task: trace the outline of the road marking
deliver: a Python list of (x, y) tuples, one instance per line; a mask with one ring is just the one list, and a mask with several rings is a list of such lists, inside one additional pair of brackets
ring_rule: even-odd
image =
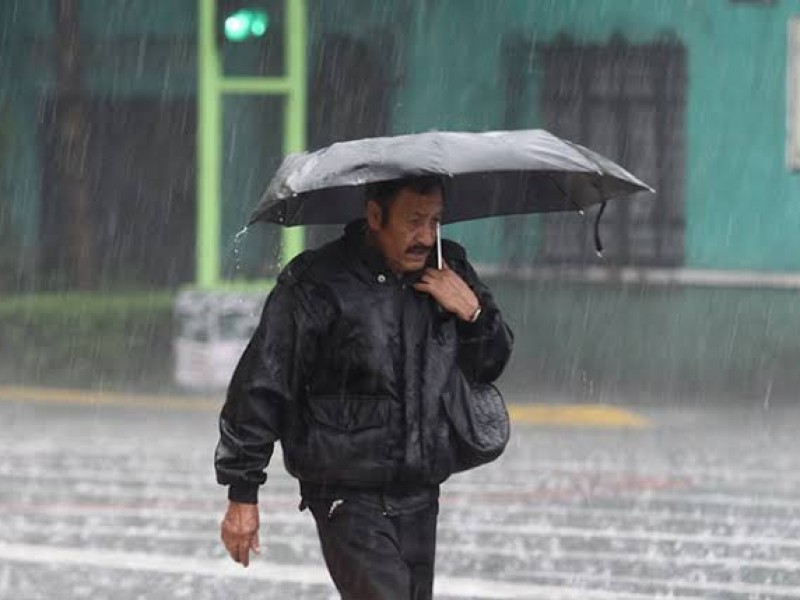
[(707, 598), (709, 593), (748, 594), (748, 598), (761, 597), (766, 594), (768, 598), (773, 599), (780, 597), (797, 600), (800, 587), (796, 586), (750, 583), (735, 581), (731, 583), (724, 582), (702, 581), (613, 575), (550, 571), (529, 571), (525, 576), (564, 581), (563, 585), (572, 585), (575, 591), (586, 589), (588, 594), (589, 586), (617, 584), (640, 586), (649, 590), (648, 597), (653, 598), (686, 598), (685, 593), (707, 592), (702, 597)]
[(209, 397), (186, 397), (132, 394), (86, 390), (75, 390), (52, 388), (0, 386), (0, 401), (45, 403), (69, 405), (112, 406), (132, 408), (155, 408), (171, 410), (178, 409), (185, 409), (206, 411), (219, 410), (221, 403)]
[(580, 427), (625, 428), (646, 428), (650, 426), (649, 420), (631, 411), (604, 404), (593, 404), (589, 405), (577, 404), (553, 405), (529, 404), (521, 405), (517, 404), (509, 406), (509, 412), (513, 422), (537, 425)]
[[(97, 473), (92, 471), (42, 472), (15, 472), (0, 465), (0, 477), (10, 480), (41, 482), (60, 482), (59, 490), (74, 492), (79, 489), (83, 495), (93, 496), (93, 503), (105, 506), (154, 506), (180, 508), (190, 506), (217, 508), (216, 500), (201, 502), (198, 498), (220, 498), (221, 488), (199, 485), (196, 477), (159, 476), (157, 480), (141, 475), (122, 473)], [(501, 502), (504, 515), (518, 517), (534, 511), (537, 516), (596, 519), (620, 518), (626, 521), (664, 522), (713, 526), (730, 526), (733, 518), (738, 526), (766, 527), (774, 522), (769, 515), (726, 512), (722, 515), (702, 514), (690, 505), (681, 510), (652, 506), (653, 498), (643, 505), (634, 502), (628, 509), (604, 504), (589, 505), (551, 504), (551, 497), (537, 497), (533, 487), (528, 494), (525, 486), (517, 486), (516, 494), (507, 496), (524, 502)], [(483, 513), (498, 506), (498, 498), (505, 501), (506, 495), (487, 495), (477, 491), (477, 486), (458, 485), (454, 482), (445, 484), (440, 501), (443, 507), (458, 514)], [(296, 507), (299, 500), (296, 481), (273, 476), (264, 497), (271, 508)], [(38, 498), (35, 490), (26, 493), (26, 501), (34, 506), (41, 505), (53, 495), (45, 485)], [(792, 516), (781, 520), (783, 527), (800, 528), (800, 518)], [(762, 508), (769, 498), (760, 497), (740, 508)], [(138, 491), (118, 488), (114, 484), (143, 486)], [(26, 491), (26, 483), (14, 484), (16, 492)], [(74, 486), (72, 482), (97, 484), (90, 488)], [(179, 494), (171, 486), (180, 486)], [(728, 509), (728, 500), (720, 504)]]
[[(686, 489), (691, 485), (687, 480), (675, 477), (643, 475), (628, 471), (620, 471), (613, 473), (609, 471), (601, 477), (592, 472), (562, 474), (545, 472), (532, 473), (524, 484), (509, 482), (481, 482), (455, 478), (448, 480), (443, 490), (453, 497), (453, 492), (469, 492), (469, 499), (488, 497), (547, 500), (555, 496), (560, 498), (567, 493), (579, 494), (581, 499), (594, 495), (605, 495), (609, 492), (664, 490)], [(205, 471), (201, 477), (197, 474), (165, 473), (164, 465), (152, 466), (145, 461), (139, 461), (136, 466), (142, 471), (132, 472), (121, 468), (114, 471), (70, 467), (58, 463), (50, 465), (44, 462), (44, 458), (35, 458), (26, 464), (20, 459), (29, 458), (18, 455), (18, 459), (5, 464), (0, 463), (0, 476), (20, 480), (69, 482), (142, 487), (148, 489), (177, 486), (184, 490), (187, 486), (195, 487), (206, 482), (214, 482), (213, 468), (209, 461), (194, 464), (198, 473)], [(269, 490), (297, 490), (297, 480), (282, 472), (280, 463), (271, 467)], [(183, 469), (191, 463), (183, 462)]]
[[(565, 463), (538, 461), (525, 468), (516, 468), (512, 465), (504, 464), (502, 469), (481, 471), (484, 480), (479, 480), (470, 473), (460, 474), (447, 482), (446, 490), (469, 490), (477, 488), (484, 492), (502, 491), (529, 492), (558, 489), (571, 485), (578, 486), (586, 483), (609, 481), (619, 483), (626, 478), (633, 483), (638, 478), (641, 488), (664, 490), (684, 489), (681, 498), (691, 492), (692, 496), (708, 498), (709, 494), (720, 495), (714, 488), (722, 488), (726, 496), (717, 503), (726, 504), (729, 497), (753, 498), (753, 490), (763, 490), (747, 504), (760, 505), (765, 499), (765, 484), (769, 486), (771, 498), (787, 501), (800, 500), (797, 494), (800, 474), (779, 472), (764, 474), (760, 477), (751, 476), (744, 472), (718, 471), (703, 469), (682, 468), (677, 471), (645, 464), (638, 465), (638, 471), (647, 472), (645, 476), (632, 469), (622, 469), (617, 465), (598, 466), (591, 463)], [(200, 480), (196, 474), (164, 473), (159, 471), (157, 480), (153, 476), (154, 469), (165, 470), (158, 460), (151, 466), (146, 457), (137, 457), (136, 466), (141, 469), (141, 473), (119, 469), (115, 471), (70, 468), (63, 465), (62, 448), (33, 451), (26, 451), (10, 445), (4, 447), (0, 443), (0, 452), (8, 461), (7, 465), (0, 463), (0, 476), (16, 478), (101, 481), (126, 483), (151, 482), (155, 485), (194, 485)], [(108, 439), (109, 450), (99, 457), (96, 448), (107, 442), (95, 443), (83, 453), (71, 452), (76, 464), (89, 464), (93, 461), (107, 462), (110, 458), (124, 466), (140, 447), (134, 444), (122, 447), (119, 440)], [(272, 466), (270, 489), (279, 486), (296, 489), (296, 482), (283, 472), (281, 456), (277, 455)], [(196, 464), (207, 470), (209, 480), (213, 479), (212, 467), (205, 453), (199, 458), (189, 456), (181, 463), (183, 467)], [(493, 474), (509, 472), (519, 475), (523, 474), (527, 485), (496, 481)], [(762, 484), (745, 486), (746, 482)], [(734, 483), (745, 488), (734, 487)]]
[(646, 500), (637, 502), (651, 506), (678, 504), (685, 505), (718, 506), (729, 508), (733, 506), (741, 508), (772, 509), (800, 510), (800, 499), (787, 499), (772, 497), (759, 496), (757, 492), (750, 496), (744, 496), (711, 492), (707, 494), (684, 492), (664, 489), (658, 490), (661, 495), (657, 496), (649, 496)]
[[(738, 570), (759, 568), (776, 572), (800, 573), (800, 561), (784, 557), (772, 561), (753, 558), (708, 557), (660, 554), (646, 554), (637, 552), (599, 551), (588, 552), (565, 549), (554, 551), (548, 546), (542, 549), (548, 561), (570, 561), (590, 563), (596, 565), (608, 562), (703, 568), (708, 567), (719, 567)], [(115, 540), (126, 539), (185, 541), (199, 542), (215, 546), (221, 543), (216, 529), (205, 528), (201, 530), (167, 529), (156, 523), (151, 523), (145, 526), (133, 526), (128, 524), (106, 525), (93, 521), (91, 526), (65, 523), (14, 523), (6, 527), (5, 534), (35, 534), (37, 539), (45, 540), (49, 536), (80, 536), (84, 543), (89, 539), (109, 537)], [(487, 546), (477, 542), (467, 543), (437, 542), (437, 553), (446, 558), (461, 555), (474, 555), (484, 559), (488, 557), (522, 558), (519, 548), (509, 547)], [(306, 558), (321, 558), (315, 530), (311, 526), (306, 532), (306, 536), (299, 536), (297, 529), (293, 527), (286, 535), (271, 531), (268, 536), (269, 546), (286, 545), (297, 551), (302, 546), (301, 554)], [(525, 556), (531, 557), (537, 549), (527, 547)]]
[[(702, 479), (705, 486), (721, 483), (747, 483), (751, 484), (767, 482), (771, 486), (785, 485), (788, 489), (796, 490), (800, 481), (800, 464), (796, 461), (789, 462), (780, 468), (773, 464), (756, 467), (743, 466), (711, 468), (681, 465), (679, 469), (661, 464), (648, 464), (643, 459), (640, 463), (640, 468), (645, 468), (650, 475), (657, 477), (680, 477), (697, 480)], [(595, 461), (550, 461), (532, 458), (524, 465), (505, 465), (504, 471), (520, 475), (529, 474), (533, 475), (552, 472), (557, 474), (578, 473), (620, 473), (619, 463), (599, 463)], [(5, 452), (15, 452), (12, 447)]]
[[(102, 406), (112, 406), (130, 408), (155, 408), (169, 410), (189, 410), (217, 412), (221, 407), (221, 399), (199, 396), (146, 395), (51, 388), (7, 386), (0, 386), (0, 401), (45, 403), (67, 405)], [(534, 404), (512, 404), (508, 407), (511, 421), (518, 424), (574, 427), (617, 428), (646, 428), (650, 426), (649, 420), (629, 410), (605, 404), (564, 404), (556, 405)]]
[[(491, 484), (483, 488), (474, 484), (455, 481), (445, 487), (446, 496), (442, 501), (452, 505), (483, 503), (508, 505), (518, 503), (596, 498), (616, 498), (621, 494), (626, 494), (681, 489), (686, 487), (685, 481), (626, 475), (601, 479), (593, 477), (580, 478), (576, 477), (550, 482), (546, 485), (522, 485)], [(107, 496), (114, 499), (149, 498), (165, 500), (187, 498), (200, 490), (213, 489), (197, 484), (213, 483), (213, 474), (184, 483), (180, 486), (166, 486), (160, 480), (138, 479), (117, 473), (113, 480), (90, 474), (85, 478), (76, 477), (68, 471), (32, 473), (26, 476), (21, 472), (5, 472), (0, 466), (0, 475), (8, 478), (27, 480), (36, 485), (39, 481), (59, 481), (61, 493), (67, 490), (76, 495), (100, 498)], [(291, 481), (269, 486), (270, 499), (276, 497), (274, 490), (288, 491), (296, 488), (297, 484)], [(34, 493), (53, 494), (49, 490), (36, 486)]]
[[(651, 542), (668, 542), (705, 545), (718, 544), (723, 546), (748, 547), (800, 548), (800, 540), (772, 536), (722, 535), (706, 533), (681, 533), (644, 530), (639, 526), (630, 531), (616, 528), (596, 529), (585, 527), (556, 526), (548, 524), (500, 524), (468, 522), (459, 517), (440, 519), (439, 524), (439, 533), (470, 534), (495, 534), (505, 536), (551, 539), (556, 538), (566, 538), (606, 540), (619, 543), (624, 540)], [(182, 519), (218, 523), (225, 507), (221, 507), (218, 511), (180, 507), (152, 505), (147, 506), (88, 504), (35, 504), (0, 502), (1, 514), (22, 515), (26, 514), (99, 517), (107, 515), (114, 518), (130, 517), (135, 518), (157, 518)], [(265, 511), (265, 521), (275, 525), (287, 525), (313, 528), (313, 524), (309, 517), (299, 512), (275, 512)]]
[[(326, 570), (320, 566), (268, 562), (257, 558), (247, 569), (243, 569), (229, 559), (191, 558), (107, 549), (61, 548), (51, 546), (0, 542), (0, 558), (9, 561), (29, 563), (43, 563), (48, 565), (87, 566), (99, 568), (199, 575), (206, 577), (233, 578), (323, 586), (334, 591)], [(549, 600), (644, 600), (652, 598), (652, 594), (624, 593), (592, 589), (566, 588), (562, 585), (540, 585), (474, 578), (439, 576), (435, 582), (435, 594), (458, 598), (479, 598), (487, 600), (507, 600), (545, 598)]]
[[(689, 508), (679, 511), (654, 510), (638, 507), (623, 509), (606, 506), (568, 506), (545, 504), (528, 504), (524, 505), (504, 505), (504, 514), (517, 519), (526, 518), (527, 525), (552, 526), (551, 521), (558, 519), (585, 522), (604, 522), (608, 528), (610, 521), (617, 531), (652, 529), (667, 524), (706, 529), (717, 527), (729, 529), (734, 521), (740, 531), (774, 529), (776, 525), (770, 516), (726, 513), (720, 516), (698, 514), (696, 509)], [(52, 493), (40, 498), (27, 494), (24, 501), (0, 501), (0, 507), (9, 513), (51, 515), (55, 516), (66, 511), (77, 511), (94, 510), (98, 517), (109, 518), (139, 516), (129, 511), (158, 510), (163, 518), (217, 518), (215, 513), (225, 510), (221, 500), (197, 501), (198, 497), (215, 498), (214, 490), (196, 488), (184, 496), (167, 499), (160, 495), (126, 496), (126, 502), (117, 497), (109, 498), (84, 499), (79, 503), (52, 502)], [(469, 495), (446, 493), (442, 495), (442, 527), (453, 525), (469, 530), (470, 526), (461, 524), (465, 521), (479, 524), (486, 514), (494, 514), (498, 504), (472, 500)], [(271, 520), (273, 515), (294, 514), (300, 500), (297, 492), (271, 492), (266, 497), (267, 510), (264, 514)], [(800, 518), (781, 519), (780, 527), (784, 529), (800, 528)], [(505, 522), (498, 521), (492, 524), (503, 525), (515, 522), (513, 518)], [(535, 517), (525, 518), (531, 512), (535, 513)], [(146, 513), (142, 518), (150, 518)]]

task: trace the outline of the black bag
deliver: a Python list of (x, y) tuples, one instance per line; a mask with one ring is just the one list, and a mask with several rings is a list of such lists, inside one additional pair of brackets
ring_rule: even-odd
[(491, 462), (500, 456), (508, 443), (510, 434), (510, 420), (502, 395), (494, 385), (470, 383), (459, 368), (455, 367), (451, 375), (450, 384), (441, 399), (450, 425), (455, 454), (453, 458), (453, 472), (464, 471)]

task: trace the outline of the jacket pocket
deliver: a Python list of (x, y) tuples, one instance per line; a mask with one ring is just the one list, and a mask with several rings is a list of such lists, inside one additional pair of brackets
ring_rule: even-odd
[(309, 413), (316, 422), (327, 427), (344, 432), (354, 432), (382, 426), (387, 422), (390, 398), (386, 396), (356, 395), (339, 396), (333, 395), (319, 395), (308, 397), (308, 403)]
[(388, 425), (391, 397), (368, 395), (319, 395), (307, 397), (307, 430), (303, 439), (288, 445), (290, 472), (302, 480), (321, 483), (363, 486), (381, 484), (390, 474)]

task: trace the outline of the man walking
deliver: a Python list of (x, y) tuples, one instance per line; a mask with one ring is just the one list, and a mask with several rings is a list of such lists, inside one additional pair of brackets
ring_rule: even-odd
[(441, 183), (434, 177), (420, 177), (377, 184), (368, 193), (365, 218), (348, 224), (342, 237), (318, 250), (305, 251), (284, 269), (266, 303), (261, 320), (234, 373), (220, 418), (220, 439), (214, 459), (219, 483), (228, 486), (229, 505), (222, 523), (222, 540), (233, 559), (247, 567), (250, 551), (258, 551), (258, 493), (276, 441), (280, 440), (287, 470), (300, 481), (301, 509), (309, 508), (315, 519), (326, 565), (344, 600), (424, 600), (432, 597), (439, 486), (453, 471), (450, 429), (440, 401), (448, 390), (452, 369), (459, 369), (470, 382), (490, 383), (500, 375), (510, 355), (513, 338), (486, 286), (480, 281), (457, 243), (442, 241), (443, 269), (432, 268), (437, 226), (444, 210)]

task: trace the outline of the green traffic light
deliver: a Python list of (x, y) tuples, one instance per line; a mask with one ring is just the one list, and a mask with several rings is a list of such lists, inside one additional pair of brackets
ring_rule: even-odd
[(252, 38), (261, 37), (266, 34), (269, 24), (269, 16), (266, 10), (260, 9), (242, 9), (226, 17), (224, 23), (224, 28), (225, 38), (230, 41), (239, 42)]

